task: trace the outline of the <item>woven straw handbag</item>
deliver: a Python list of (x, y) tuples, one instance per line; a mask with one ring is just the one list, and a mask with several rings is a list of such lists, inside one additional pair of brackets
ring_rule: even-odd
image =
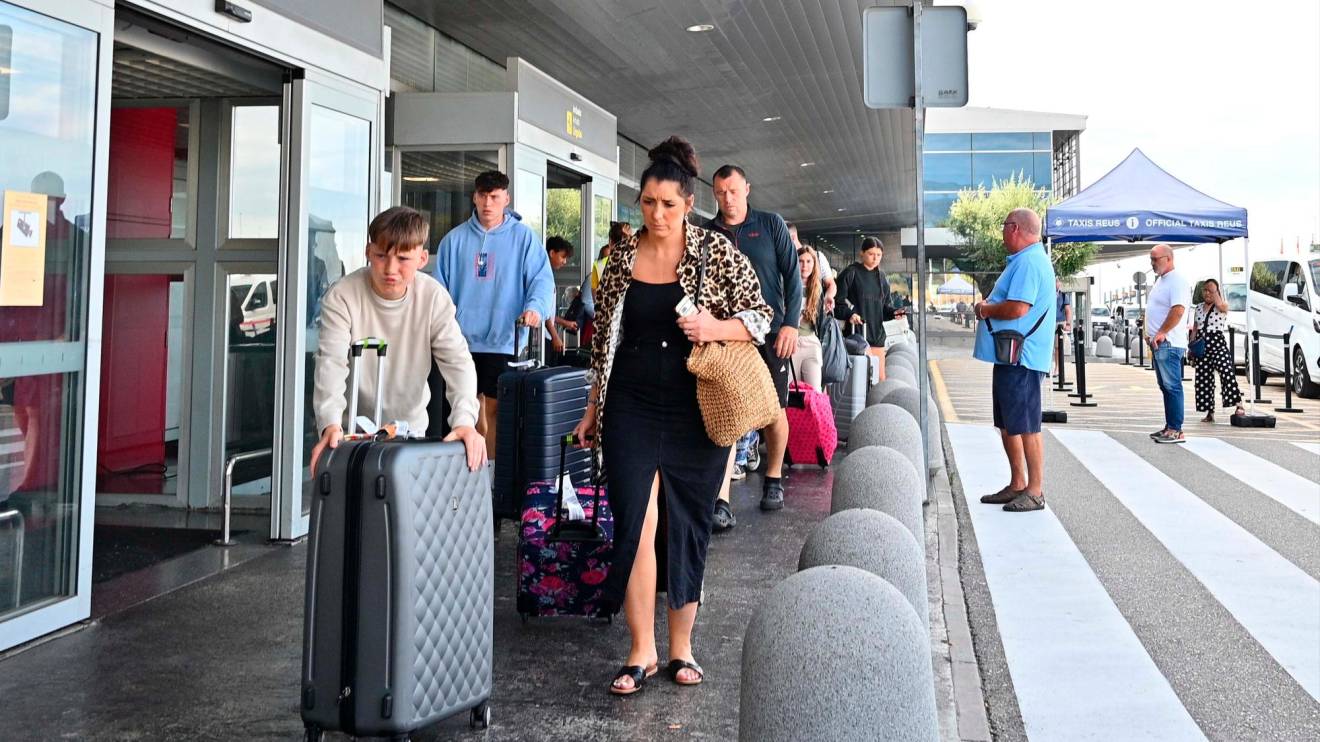
[[(767, 366), (755, 344), (750, 341), (720, 341), (694, 346), (687, 361), (687, 368), (696, 377), (698, 402), (708, 436), (718, 446), (730, 446), (749, 431), (761, 429), (775, 422), (780, 414), (779, 400)], [(708, 240), (703, 243), (696, 295), (699, 303), (710, 245)]]

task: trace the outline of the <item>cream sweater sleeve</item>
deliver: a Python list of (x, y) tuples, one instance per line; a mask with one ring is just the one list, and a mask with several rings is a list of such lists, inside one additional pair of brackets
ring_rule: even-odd
[(315, 358), (313, 409), (318, 435), (330, 425), (342, 425), (347, 404), (348, 356), (351, 339), (351, 312), (342, 287), (335, 286), (322, 298), (318, 346)]
[(438, 285), (439, 296), (434, 303), (435, 308), (432, 314), (431, 352), (445, 382), (446, 394), (451, 410), (449, 424), (451, 428), (476, 426), (478, 414), (477, 376), (468, 346), (456, 318), (456, 309), (448, 290)]

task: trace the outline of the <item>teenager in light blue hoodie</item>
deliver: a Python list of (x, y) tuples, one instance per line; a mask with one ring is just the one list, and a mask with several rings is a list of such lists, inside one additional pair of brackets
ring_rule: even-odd
[[(477, 429), (485, 438), (490, 460), (496, 456), (498, 378), (515, 356), (515, 322), (524, 327), (537, 327), (554, 312), (554, 279), (548, 256), (539, 236), (509, 208), (509, 177), (498, 171), (487, 171), (475, 178), (474, 212), (470, 219), (444, 236), (439, 245), (434, 266), (435, 277), (448, 290), (456, 306), (458, 323), (469, 346), (477, 373), (481, 410)], [(519, 341), (525, 342), (529, 333), (524, 329), (518, 329)]]

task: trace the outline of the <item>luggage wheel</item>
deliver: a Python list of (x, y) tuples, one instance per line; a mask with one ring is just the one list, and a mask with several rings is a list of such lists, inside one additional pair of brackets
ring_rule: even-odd
[(470, 727), (474, 729), (488, 729), (490, 725), (491, 715), (491, 711), (489, 703), (483, 702), (476, 707), (470, 710)]
[(519, 613), (521, 623), (525, 626), (528, 622), (529, 618), (529, 614), (524, 612)]
[(321, 742), (323, 738), (323, 731), (318, 727), (314, 725), (305, 725), (305, 742)]

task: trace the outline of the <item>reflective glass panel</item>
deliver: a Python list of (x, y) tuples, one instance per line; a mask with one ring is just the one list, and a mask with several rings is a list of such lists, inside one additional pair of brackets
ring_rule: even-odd
[(950, 207), (959, 198), (957, 193), (925, 193), (925, 207), (924, 222), (927, 227), (942, 226), (947, 217)]
[[(227, 276), (227, 340), (224, 447), (225, 458), (240, 453), (270, 448), (272, 444), (275, 397), (275, 341), (278, 312), (278, 293), (275, 273), (255, 274), (231, 274)], [(271, 493), (271, 462), (268, 457), (239, 462), (235, 467), (233, 492), (237, 496), (265, 496)]]
[(964, 133), (926, 133), (924, 140), (924, 150), (928, 152), (937, 151), (967, 151), (971, 149), (971, 135)]
[(978, 151), (1001, 150), (1033, 150), (1033, 137), (1031, 133), (973, 133), (971, 137), (973, 150)]
[(1052, 132), (1035, 132), (1033, 135), (1033, 148), (1039, 150), (1052, 151)]
[(514, 185), (515, 190), (516, 208), (522, 218), (522, 222), (528, 226), (539, 236), (543, 238), (545, 234), (544, 230), (543, 215), (545, 211), (545, 195), (542, 177), (534, 172), (519, 169), (516, 173)]
[(313, 104), (309, 124), (310, 152), (308, 182), (308, 241), (307, 326), (305, 352), (304, 444), (302, 453), (304, 470), (303, 512), (309, 512), (311, 490), (308, 466), (318, 436), (312, 410), (314, 355), (317, 348), (321, 298), (332, 283), (348, 273), (365, 266), (370, 184), (370, 158), (371, 130), (369, 121)]
[[(0, 230), (16, 230), (5, 238), (22, 236), (43, 254), (27, 256), (41, 268), (41, 279), (0, 292), (0, 346), (9, 360), (38, 361), (24, 341), (66, 341), (71, 345), (83, 339), (84, 319), (79, 297), (85, 295), (90, 241), (97, 65), (97, 34), (0, 2), (0, 40), (9, 48), (0, 93), (0, 189), (33, 194), (38, 205), (44, 196), (45, 215), (13, 209), (10, 224), (0, 223)], [(77, 579), (80, 492), (78, 457), (81, 447), (83, 376), (79, 373), (38, 372), (25, 376), (0, 377), (0, 620), (73, 594)]]
[(923, 155), (923, 182), (925, 190), (953, 191), (972, 187), (972, 154), (932, 154), (928, 153)]
[(479, 173), (498, 169), (498, 151), (482, 151), (439, 152), (409, 151), (401, 153), (400, 192), (401, 204), (418, 210), (427, 216), (430, 224), (429, 249), (434, 251), (445, 234), (471, 217), (473, 210), (474, 179)]
[(235, 106), (232, 110), (232, 132), (230, 146), (230, 178), (228, 227), (229, 237), (235, 239), (278, 239), (280, 167), (279, 106)]
[(1034, 163), (1034, 184), (1043, 189), (1048, 189), (1052, 188), (1052, 154), (1047, 152), (1039, 152), (1033, 155)]
[(972, 172), (974, 184), (991, 188), (995, 182), (1004, 182), (1015, 177), (1032, 180), (1034, 176), (1034, 166), (1033, 155), (1029, 153), (977, 153), (972, 156)]
[(145, 108), (114, 108), (111, 115), (107, 202), (107, 239), (183, 239), (186, 235), (188, 212), (189, 111), (187, 107)]

